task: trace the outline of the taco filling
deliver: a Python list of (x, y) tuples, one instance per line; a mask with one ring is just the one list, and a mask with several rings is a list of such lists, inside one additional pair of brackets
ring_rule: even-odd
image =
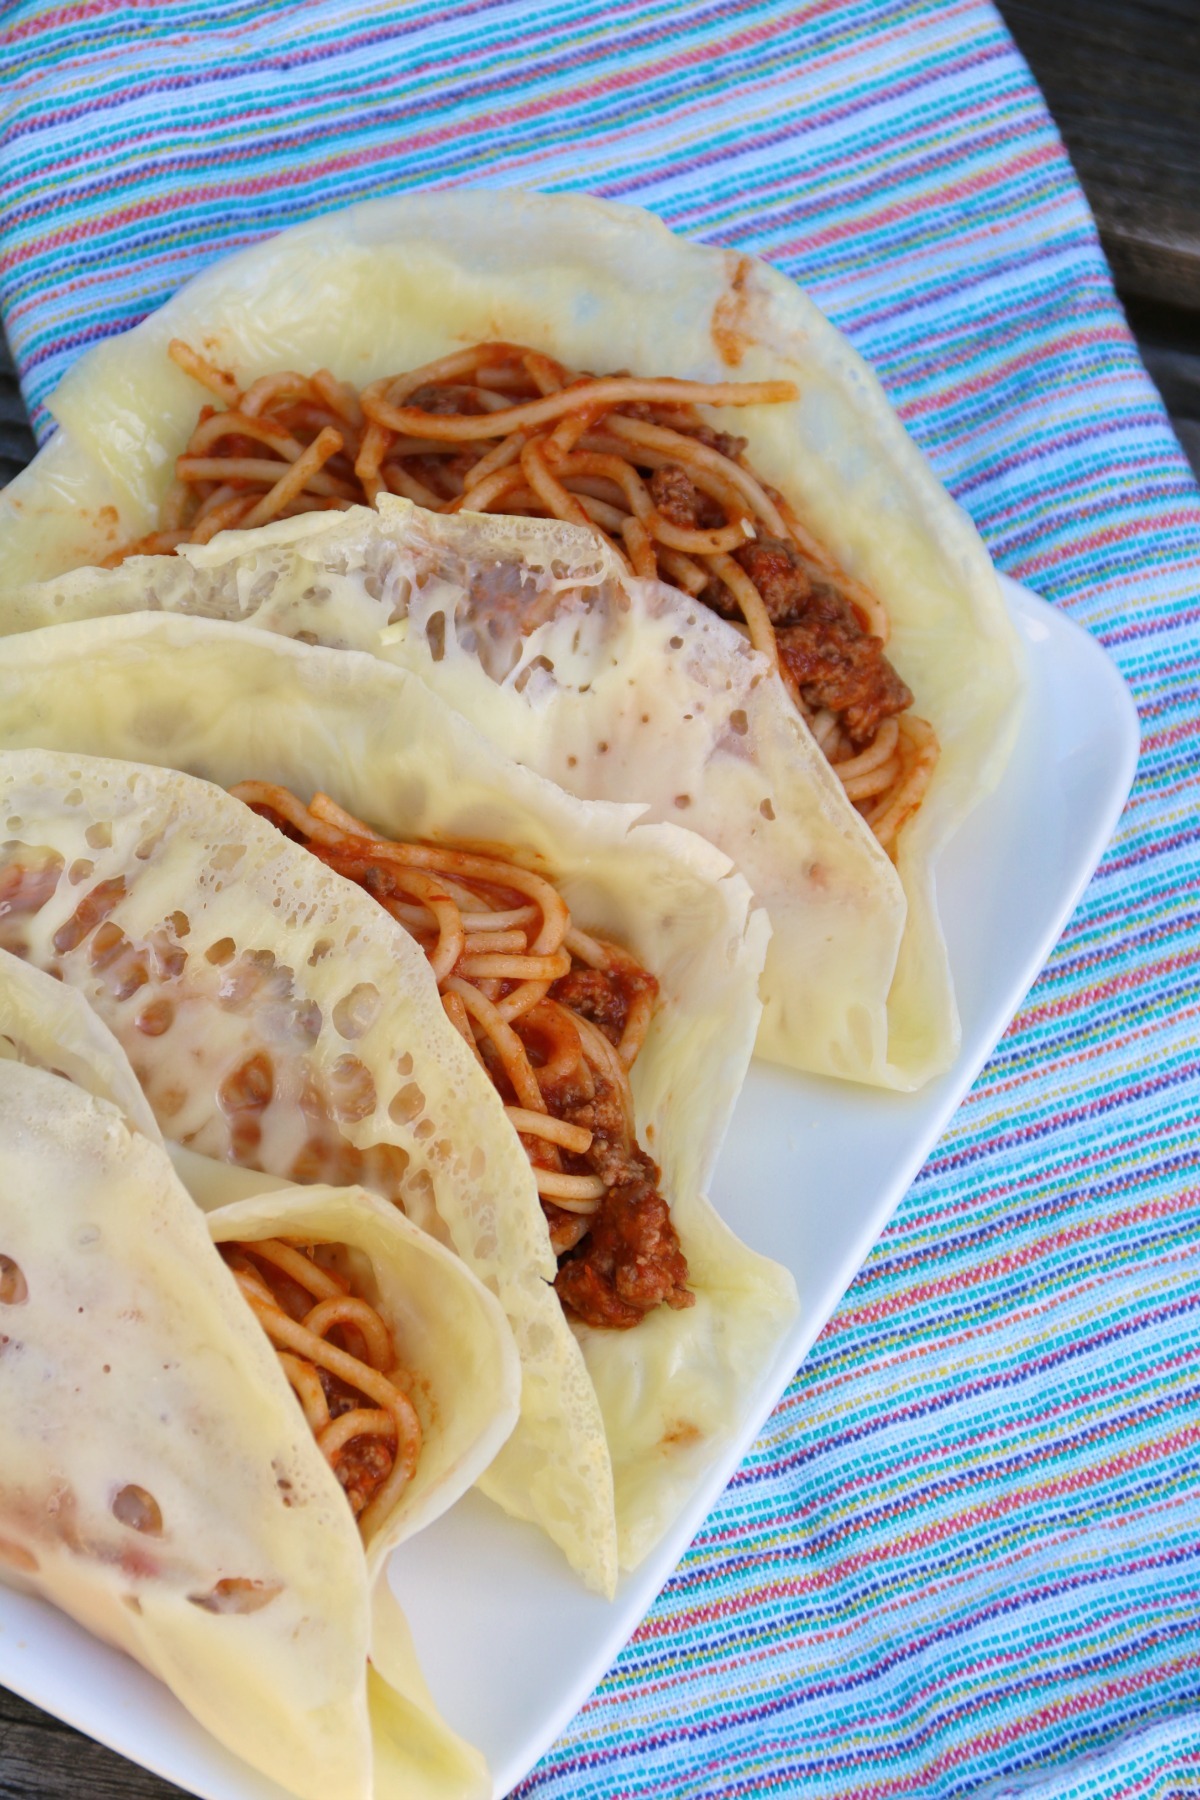
[(400, 1384), (392, 1335), (377, 1308), (355, 1291), (352, 1279), (333, 1266), (338, 1247), (274, 1239), (224, 1243), (218, 1246), (242, 1293), (271, 1342), (322, 1453), (333, 1470), (364, 1533), (388, 1516), (415, 1471), (422, 1442), (418, 1416)]
[(578, 929), (558, 891), (542, 876), (503, 858), (425, 844), (388, 842), (321, 793), (307, 807), (285, 787), (248, 780), (230, 791), (337, 872), (364, 888), (423, 946), (437, 979), (445, 1012), (495, 1085), (528, 1154), (559, 1265), (554, 1286), (565, 1306), (584, 1323), (601, 1328), (629, 1328), (662, 1302), (678, 1310), (692, 1304), (686, 1261), (661, 1192), (659, 1168), (637, 1142), (628, 1073), (642, 1046), (654, 1011), (658, 984), (625, 950)]
[(161, 528), (118, 555), (155, 554), (305, 512), (344, 509), (394, 492), (433, 512), (471, 511), (558, 519), (597, 531), (634, 576), (669, 582), (740, 628), (777, 672), (854, 805), (886, 848), (920, 805), (939, 756), (934, 729), (912, 713), (913, 695), (884, 654), (891, 626), (880, 599), (840, 567), (777, 490), (759, 477), (746, 459), (746, 439), (712, 428), (696, 408), (787, 403), (797, 397), (792, 382), (706, 383), (581, 374), (535, 349), (487, 342), (357, 391), (324, 369), (309, 377), (289, 372), (265, 376), (243, 391), (234, 378), (177, 338), (169, 346), (170, 357), (224, 404), (203, 407), (162, 510)]

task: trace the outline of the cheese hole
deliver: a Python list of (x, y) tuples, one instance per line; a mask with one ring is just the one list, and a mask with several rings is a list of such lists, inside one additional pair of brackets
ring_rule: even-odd
[(188, 1595), (189, 1602), (205, 1611), (217, 1614), (253, 1614), (269, 1604), (282, 1592), (282, 1584), (258, 1581), (246, 1578), (225, 1578), (218, 1581), (208, 1593)]
[(351, 1054), (344, 1054), (336, 1059), (330, 1072), (330, 1105), (335, 1117), (344, 1122), (356, 1122), (368, 1117), (375, 1111), (377, 1099), (375, 1082), (370, 1072), (361, 1060)]
[(138, 1015), (136, 1021), (137, 1029), (146, 1036), (155, 1037), (163, 1035), (170, 1027), (174, 1020), (175, 1008), (171, 1001), (165, 998), (160, 998), (149, 1003)]
[(94, 933), (88, 948), (88, 956), (91, 967), (96, 970), (107, 969), (130, 945), (124, 933), (113, 921), (109, 920), (102, 923)]
[(434, 1201), (434, 1188), (432, 1178), (426, 1170), (419, 1170), (411, 1177), (406, 1189), (406, 1198), (417, 1205), (432, 1206)]
[(389, 1115), (394, 1122), (402, 1125), (409, 1124), (423, 1112), (426, 1103), (424, 1094), (417, 1084), (409, 1082), (397, 1092), (388, 1106)]
[(274, 1071), (270, 1058), (261, 1051), (248, 1058), (220, 1083), (217, 1097), (222, 1110), (227, 1114), (262, 1110), (269, 1105), (274, 1093)]
[(361, 1184), (363, 1177), (364, 1154), (339, 1134), (310, 1136), (289, 1170), (290, 1178), (302, 1184), (325, 1181), (337, 1187)]
[(362, 1185), (393, 1203), (399, 1203), (410, 1159), (407, 1153), (399, 1146), (381, 1143), (369, 1147), (363, 1155)]
[(342, 1037), (352, 1040), (364, 1035), (374, 1023), (380, 1013), (381, 997), (377, 988), (372, 983), (359, 983), (335, 1003), (332, 1013), (332, 1021), (336, 1030)]
[(136, 958), (123, 960), (118, 967), (110, 984), (113, 997), (120, 1001), (130, 998), (140, 987), (146, 984), (149, 978), (144, 960)]
[(127, 892), (124, 877), (119, 876), (99, 883), (82, 898), (74, 913), (54, 932), (53, 945), (58, 954), (66, 954), (77, 948), (90, 933), (108, 917)]
[(155, 1499), (147, 1490), (136, 1484), (128, 1484), (120, 1489), (112, 1499), (111, 1512), (120, 1524), (145, 1535), (162, 1536), (163, 1526), (161, 1511)]

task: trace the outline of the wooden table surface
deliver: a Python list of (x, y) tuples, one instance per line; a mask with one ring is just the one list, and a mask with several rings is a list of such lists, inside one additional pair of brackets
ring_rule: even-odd
[[(1043, 89), (1088, 195), (1121, 296), (1148, 370), (1158, 386), (1183, 446), (1200, 473), (1200, 33), (1200, 0), (999, 0), (1000, 10)], [(0, 1688), (0, 1800), (167, 1800), (181, 1790), (136, 1768)], [(6, 349), (0, 335), (0, 486), (29, 460), (34, 448)]]

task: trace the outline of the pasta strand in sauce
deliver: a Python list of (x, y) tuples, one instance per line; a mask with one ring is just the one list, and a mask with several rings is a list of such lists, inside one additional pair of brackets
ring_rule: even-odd
[(380, 1313), (363, 1298), (352, 1294), (350, 1280), (316, 1260), (316, 1246), (266, 1239), (222, 1244), (219, 1248), (243, 1295), (271, 1341), (321, 1451), (334, 1470), (364, 1535), (385, 1518), (414, 1474), (421, 1446), (421, 1426), (412, 1404), (396, 1382), (395, 1352), (390, 1332)]

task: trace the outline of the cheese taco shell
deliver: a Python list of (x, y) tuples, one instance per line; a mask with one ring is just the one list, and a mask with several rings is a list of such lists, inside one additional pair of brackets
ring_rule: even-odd
[[(4, 756), (0, 775), (11, 835), (0, 856), (9, 898), (0, 943), (82, 991), (126, 1052), (164, 1135), (207, 1157), (250, 1164), (286, 1178), (304, 1157), (308, 1179), (370, 1186), (455, 1250), (500, 1300), (514, 1333), (524, 1369), (521, 1422), (487, 1484), (513, 1510), (536, 1519), (594, 1580), (607, 1582), (615, 1559), (610, 1467), (599, 1410), (577, 1346), (549, 1285), (555, 1265), (525, 1156), (491, 1085), (447, 1022), (424, 958), (415, 942), (373, 902), (216, 787), (170, 771), (35, 752)], [(251, 1114), (238, 1102), (247, 1083), (270, 1094)]]
[[(430, 1522), (481, 1476), (513, 1430), (520, 1408), (520, 1364), (502, 1308), (459, 1259), (397, 1209), (361, 1187), (305, 1186), (209, 1159), (176, 1143), (170, 1149), (175, 1170), (194, 1201), (205, 1211), (214, 1244), (276, 1238), (337, 1247), (335, 1266), (352, 1278), (352, 1292), (373, 1304), (388, 1328), (420, 1424), (422, 1443), (417, 1469), (388, 1515), (363, 1532), (369, 1572), (375, 1574), (388, 1550)], [(133, 1130), (160, 1146), (164, 1140), (135, 1072), (116, 1038), (77, 988), (0, 949), (0, 1057), (49, 1070), (117, 1108)]]
[(481, 1759), (439, 1722), (415, 1673), (396, 1663), (401, 1692), (385, 1696), (375, 1724), (366, 1664), (373, 1635), (366, 1563), (350, 1509), (282, 1378), (277, 1359), (211, 1242), (205, 1220), (179, 1182), (163, 1149), (131, 1126), (118, 1108), (54, 1072), (0, 1059), (0, 1512), (0, 1579), (46, 1598), (160, 1677), (215, 1738), (303, 1800), (372, 1800), (377, 1765), (401, 1772), (403, 1791), (426, 1800), (472, 1800), (491, 1791)]
[[(0, 677), (0, 743), (48, 745), (0, 760), (29, 860), (41, 846), (72, 864), (99, 816), (113, 821), (113, 849), (93, 855), (87, 891), (119, 869), (132, 886), (111, 917), (141, 941), (182, 905), (189, 919), (189, 962), (206, 980), (204, 951), (227, 937), (292, 974), (324, 1020), (314, 1050), (323, 1083), (348, 1046), (324, 1035), (336, 1001), (358, 983), (374, 983), (384, 1000), (376, 1025), (351, 1048), (374, 1082), (375, 1111), (339, 1128), (370, 1160), (373, 1143), (400, 1145), (412, 1159), (398, 1197), (413, 1211), (412, 1170), (425, 1171), (435, 1187), (435, 1216), (477, 1271), (518, 1297), (508, 1312), (525, 1352), (526, 1417), (481, 1484), (515, 1513), (539, 1519), (598, 1586), (646, 1552), (728, 1438), (759, 1385), (797, 1303), (790, 1275), (735, 1241), (702, 1197), (753, 1045), (766, 926), (741, 879), (709, 844), (673, 826), (637, 824), (637, 809), (580, 802), (503, 758), (414, 678), (367, 657), (328, 651), (209, 620), (136, 617), (57, 627), (16, 640)], [(579, 924), (625, 946), (659, 979), (662, 1002), (631, 1075), (639, 1137), (651, 1149), (690, 1270), (696, 1304), (684, 1312), (660, 1308), (631, 1331), (569, 1330), (546, 1281), (555, 1269), (528, 1162), (495, 1092), (442, 1015), (433, 978), (417, 945), (360, 889), (343, 881), (214, 786), (162, 770), (72, 759), (63, 747), (91, 756), (103, 751), (196, 771), (223, 786), (253, 775), (309, 795), (318, 787), (389, 836), (505, 844), (553, 877)], [(170, 1071), (158, 1073), (135, 1025), (138, 1001), (113, 1001), (77, 951), (57, 958), (67, 981), (82, 980), (134, 1058), (167, 1136), (180, 1134), (160, 1105)], [(432, 1133), (396, 1130), (412, 1084), (435, 1106), (449, 1065), (462, 1084)], [(65, 879), (26, 936), (39, 962), (81, 900)], [(196, 1147), (227, 1155), (210, 1101), (203, 1121), (186, 1116)], [(615, 1477), (616, 1536), (608, 1550), (602, 1522), (612, 1516)], [(312, 963), (314, 945), (329, 938), (337, 951)], [(396, 1070), (400, 1044), (411, 1044), (411, 1069)], [(424, 1035), (418, 1042), (408, 1023), (419, 1003)], [(441, 1198), (448, 1169), (457, 1199)], [(269, 894), (298, 896), (275, 908)]]
[[(844, 570), (878, 596), (892, 624), (888, 654), (940, 741), (941, 757), (922, 807), (900, 833), (896, 882), (838, 787), (797, 750), (784, 754), (815, 818), (831, 805), (849, 839), (831, 881), (851, 914), (865, 893), (874, 906), (872, 931), (832, 932), (828, 964), (837, 974), (812, 1007), (793, 982), (789, 913), (777, 900), (786, 883), (814, 885), (794, 856), (765, 899), (777, 928), (759, 1050), (798, 1067), (908, 1089), (948, 1066), (958, 1045), (957, 1015), (933, 896), (936, 853), (971, 805), (994, 784), (1012, 739), (1020, 685), (1016, 643), (988, 557), (966, 517), (933, 478), (866, 367), (796, 286), (757, 260), (683, 242), (645, 212), (581, 198), (487, 189), (412, 195), (368, 203), (312, 221), (216, 264), (135, 329), (90, 351), (68, 375), (51, 402), (63, 431), (0, 503), (0, 537), (10, 586), (102, 560), (156, 526), (158, 508), (206, 395), (167, 359), (168, 341), (181, 337), (245, 383), (269, 371), (327, 369), (359, 386), (485, 339), (532, 345), (574, 368), (708, 380), (793, 381), (796, 401), (713, 413), (714, 425), (747, 437), (749, 463), (778, 490)], [(681, 688), (704, 701), (709, 676), (685, 681), (657, 655), (633, 655), (637, 711), (612, 690), (581, 707), (578, 693), (607, 666), (615, 634), (576, 650), (577, 615), (543, 625), (529, 659), (554, 675), (485, 698), (461, 642), (440, 660), (400, 621), (381, 651), (417, 670), (507, 749), (577, 793), (650, 803), (654, 817), (675, 818), (679, 793), (693, 800), (688, 820), (744, 866), (772, 857), (757, 804), (779, 805), (777, 765), (768, 763), (751, 816), (699, 782), (679, 786), (675, 752), (688, 735)], [(519, 528), (502, 555), (530, 553), (536, 568), (588, 560), (568, 531)], [(725, 637), (729, 666), (741, 667), (735, 631), (689, 605), (662, 640)], [(640, 617), (661, 602), (632, 599)], [(582, 752), (572, 727), (587, 726)], [(634, 724), (649, 709), (650, 733)], [(850, 998), (838, 1009), (836, 982)]]
[[(318, 515), (219, 538), (170, 558), (135, 558), (111, 571), (81, 571), (18, 595), (24, 624), (153, 610), (222, 618), (303, 641), (363, 651), (412, 672), (516, 759), (587, 797), (644, 801), (650, 814), (696, 831), (731, 856), (771, 918), (758, 1052), (831, 1074), (867, 1078), (897, 1053), (889, 999), (908, 915), (904, 893), (892, 864), (852, 808), (780, 683), (766, 677), (764, 660), (726, 623), (666, 585), (631, 581), (590, 533), (536, 520), (435, 515), (390, 497), (375, 511)], [(934, 1030), (935, 1007), (921, 1015), (921, 1030)]]

